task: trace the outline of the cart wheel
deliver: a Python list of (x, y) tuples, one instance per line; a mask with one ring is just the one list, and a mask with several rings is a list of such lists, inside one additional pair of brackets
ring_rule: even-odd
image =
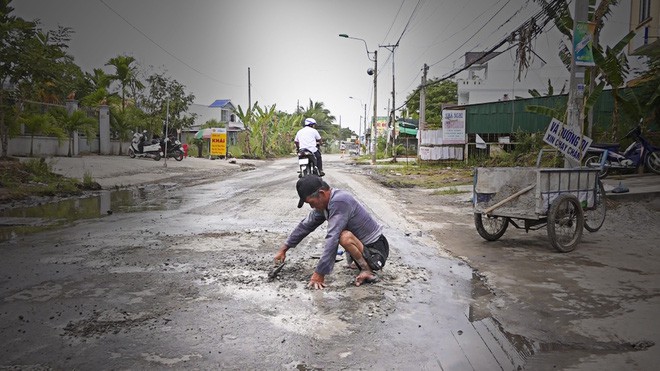
[(594, 203), (594, 207), (592, 209), (584, 210), (584, 224), (585, 228), (590, 232), (595, 232), (599, 230), (602, 226), (604, 222), (606, 214), (605, 195), (605, 191), (602, 182), (598, 179), (598, 185), (596, 188)]
[(569, 252), (575, 249), (581, 238), (584, 226), (584, 214), (577, 197), (571, 194), (560, 194), (557, 198), (551, 205), (548, 213), (547, 230), (553, 246), (560, 252)]
[(489, 241), (494, 241), (500, 238), (505, 232), (507, 228), (509, 223), (509, 219), (505, 217), (492, 216), (488, 216), (480, 213), (474, 213), (474, 220), (476, 228), (480, 236)]

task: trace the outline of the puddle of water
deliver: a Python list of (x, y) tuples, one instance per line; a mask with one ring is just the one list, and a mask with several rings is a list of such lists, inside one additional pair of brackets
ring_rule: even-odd
[(10, 240), (19, 236), (67, 225), (79, 220), (98, 218), (118, 212), (134, 212), (173, 209), (177, 208), (181, 202), (180, 196), (169, 197), (163, 197), (163, 192), (156, 192), (149, 188), (140, 188), (136, 189), (108, 191), (102, 191), (97, 195), (89, 197), (68, 199), (50, 203), (4, 210), (0, 211), (0, 241)]

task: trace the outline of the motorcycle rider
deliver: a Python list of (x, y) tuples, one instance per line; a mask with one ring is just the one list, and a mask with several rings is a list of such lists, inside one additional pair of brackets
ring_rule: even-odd
[(304, 127), (297, 131), (294, 141), (295, 145), (298, 152), (303, 149), (305, 149), (313, 153), (316, 161), (316, 165), (319, 171), (319, 175), (324, 176), (321, 153), (319, 149), (322, 139), (319, 133), (315, 128), (316, 120), (312, 118), (306, 118), (304, 121)]

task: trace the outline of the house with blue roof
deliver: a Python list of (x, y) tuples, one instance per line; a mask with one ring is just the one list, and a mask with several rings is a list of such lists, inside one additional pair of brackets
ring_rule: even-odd
[(233, 104), (230, 99), (219, 99), (207, 106), (195, 104), (191, 105), (189, 111), (197, 115), (195, 122), (189, 131), (194, 134), (208, 121), (214, 119), (224, 124), (227, 131), (227, 139), (229, 146), (238, 142), (238, 133), (245, 130), (245, 126), (236, 115), (236, 108)]

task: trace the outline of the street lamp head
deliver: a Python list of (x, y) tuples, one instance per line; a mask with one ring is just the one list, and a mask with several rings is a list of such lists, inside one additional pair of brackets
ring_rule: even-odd
[(374, 69), (372, 68), (368, 68), (367, 70), (367, 74), (371, 76), (372, 75), (374, 74)]
[(350, 36), (346, 34), (339, 34), (338, 36), (340, 37), (347, 38)]

